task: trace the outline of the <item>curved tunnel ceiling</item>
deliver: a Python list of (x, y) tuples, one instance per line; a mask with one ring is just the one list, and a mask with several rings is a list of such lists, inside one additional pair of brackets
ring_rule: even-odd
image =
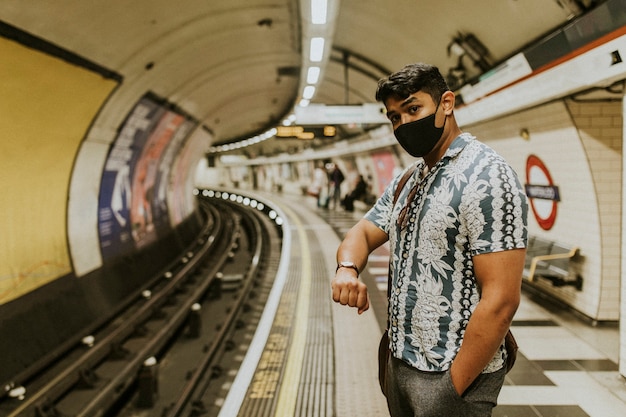
[[(235, 0), (228, 2), (193, 0), (174, 2), (167, 0), (100, 1), (60, 0), (27, 7), (21, 0), (3, 0), (0, 4), (0, 20), (31, 34), (45, 39), (122, 76), (124, 85), (133, 85), (137, 97), (145, 91), (151, 91), (180, 107), (212, 132), (216, 144), (254, 135), (275, 126), (289, 113), (300, 96), (300, 72), (303, 61), (301, 7), (308, 7), (309, 0)], [(333, 49), (312, 102), (334, 105), (372, 102), (377, 79), (411, 62), (422, 61), (437, 65), (445, 73), (458, 64), (458, 59), (447, 52), (453, 37), (462, 34), (473, 34), (488, 50), (487, 60), (491, 65), (503, 60), (523, 47), (564, 24), (596, 1), (539, 0), (473, 0), (461, 2), (454, 0), (425, 1), (397, 0), (392, 2), (353, 0), (340, 0), (335, 23)], [(481, 71), (466, 59), (464, 63), (467, 78), (478, 75)]]

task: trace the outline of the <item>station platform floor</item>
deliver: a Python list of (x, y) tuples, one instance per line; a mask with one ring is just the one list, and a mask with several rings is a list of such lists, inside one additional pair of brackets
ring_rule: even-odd
[[(225, 389), (225, 397), (220, 404), (220, 416), (384, 417), (389, 415), (377, 378), (377, 347), (386, 319), (386, 296), (388, 252), (384, 245), (370, 256), (367, 269), (361, 274), (370, 291), (370, 310), (359, 316), (356, 310), (331, 302), (330, 283), (335, 267), (335, 252), (341, 237), (364, 213), (362, 208), (349, 213), (339, 207), (335, 209), (318, 208), (315, 199), (307, 196), (266, 194), (265, 198), (276, 203), (288, 220), (289, 232), (284, 234), (283, 246), (288, 245), (289, 262), (284, 271), (284, 283), (279, 294), (271, 295), (264, 313), (266, 332), (258, 331), (249, 345), (241, 348), (247, 352), (235, 381)], [(508, 375), (492, 416), (497, 417), (600, 417), (626, 416), (626, 380), (618, 374), (619, 329), (615, 324), (594, 326), (524, 290), (520, 307), (514, 319), (512, 330), (520, 346), (517, 363)]]

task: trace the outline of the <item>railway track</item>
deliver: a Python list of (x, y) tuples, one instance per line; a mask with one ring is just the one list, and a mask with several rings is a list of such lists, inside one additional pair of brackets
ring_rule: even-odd
[(219, 192), (216, 198), (201, 198), (201, 206), (207, 214), (206, 227), (196, 241), (162, 274), (154, 279), (128, 303), (125, 309), (111, 321), (86, 337), (25, 383), (11, 387), (11, 395), (0, 399), (0, 415), (44, 417), (71, 416), (180, 416), (205, 415), (219, 396), (215, 391), (222, 388), (211, 382), (225, 373), (225, 367), (236, 367), (236, 362), (225, 363), (223, 359), (235, 346), (236, 333), (254, 331), (248, 324), (254, 321), (244, 316), (262, 307), (271, 287), (273, 257), (277, 257), (281, 250), (273, 250), (280, 240), (278, 227), (262, 212), (220, 197)]

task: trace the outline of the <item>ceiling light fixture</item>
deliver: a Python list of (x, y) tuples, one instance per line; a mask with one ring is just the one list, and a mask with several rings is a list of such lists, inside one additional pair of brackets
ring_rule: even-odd
[[(299, 0), (301, 13), (302, 25), (302, 51), (309, 52), (308, 56), (303, 53), (302, 60), (300, 83), (299, 90), (303, 93), (306, 86), (318, 84), (323, 80), (325, 68), (330, 56), (339, 6), (339, 0)], [(309, 98), (299, 97), (302, 99), (296, 107), (301, 106), (307, 106), (314, 97)], [(319, 87), (315, 89), (319, 93)]]
[(316, 66), (315, 66), (308, 68), (307, 77), (307, 83), (310, 84), (315, 84), (318, 82), (320, 74), (320, 67)]
[(303, 93), (303, 98), (309, 100), (314, 96), (315, 92), (315, 87), (310, 85), (309, 85), (305, 87)]
[(311, 20), (313, 24), (326, 24), (327, 20), (327, 0), (311, 0)]
[(322, 37), (312, 37), (310, 44), (310, 53), (309, 58), (311, 62), (321, 62), (324, 54), (324, 49), (325, 39)]

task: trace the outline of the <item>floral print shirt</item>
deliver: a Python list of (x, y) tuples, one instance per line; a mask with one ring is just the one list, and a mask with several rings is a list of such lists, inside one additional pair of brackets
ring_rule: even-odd
[[(474, 274), (472, 256), (480, 254), (526, 247), (528, 201), (514, 170), (496, 152), (467, 133), (463, 133), (453, 141), (442, 159), (428, 173), (424, 171), (425, 163), (420, 159), (414, 172), (405, 185), (394, 206), (393, 197), (400, 175), (394, 179), (365, 217), (389, 235), (390, 248), (390, 266), (392, 281), (389, 309), (390, 326), (389, 330), (391, 354), (422, 371), (444, 371), (449, 368), (460, 347), (468, 321), (480, 298)], [(504, 343), (483, 372), (493, 372), (502, 368), (506, 357)], [(410, 194), (414, 195), (412, 202), (406, 211), (405, 222), (399, 225), (398, 218)]]

